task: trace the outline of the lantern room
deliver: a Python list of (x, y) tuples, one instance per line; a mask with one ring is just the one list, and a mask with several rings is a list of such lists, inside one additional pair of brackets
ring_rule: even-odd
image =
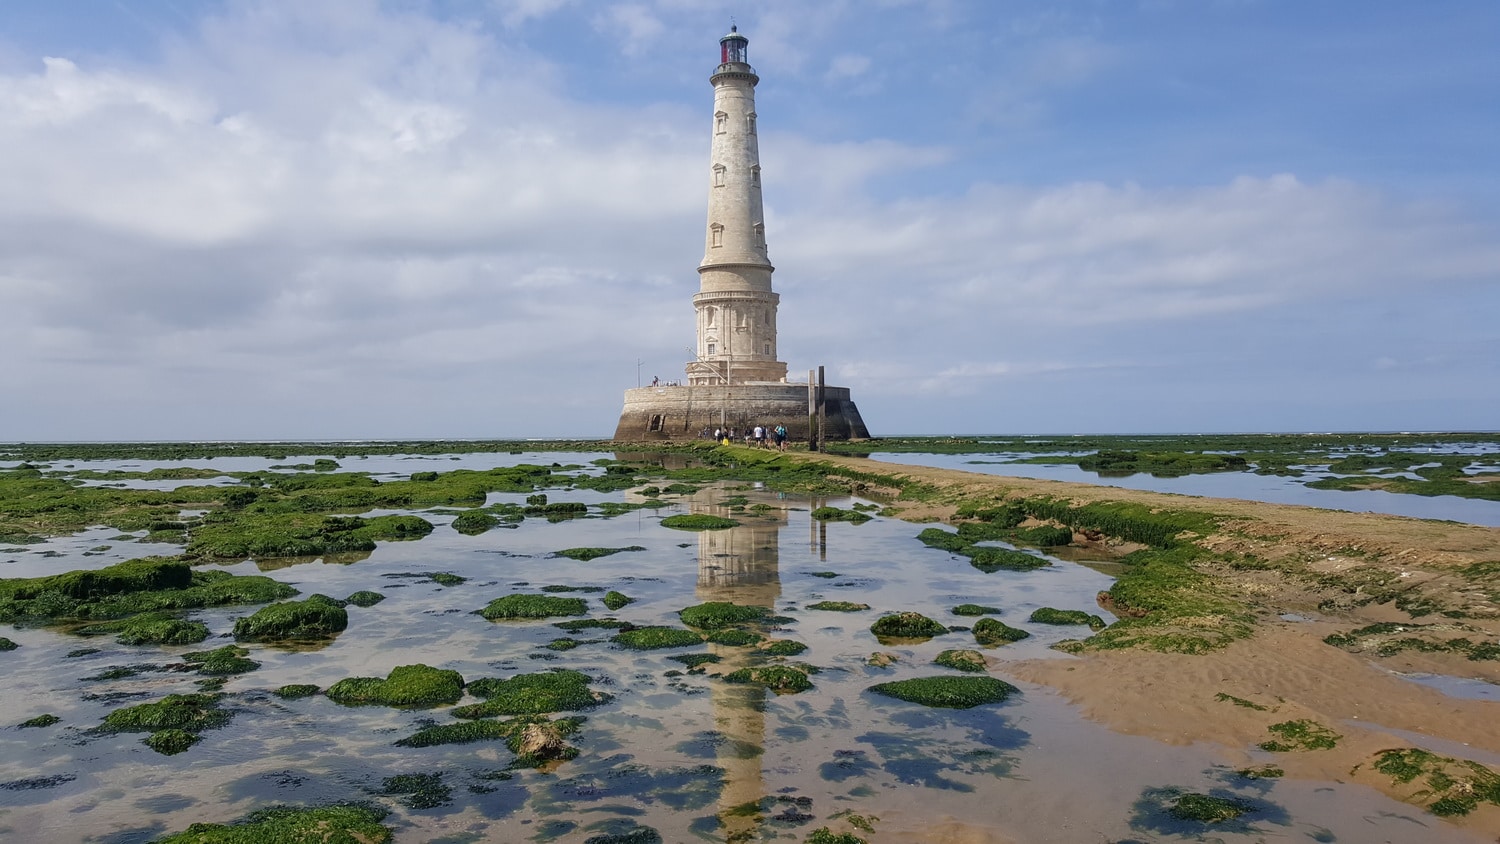
[(748, 64), (747, 51), (748, 39), (737, 32), (737, 26), (732, 25), (730, 33), (720, 39), (721, 49), (721, 64), (735, 63)]

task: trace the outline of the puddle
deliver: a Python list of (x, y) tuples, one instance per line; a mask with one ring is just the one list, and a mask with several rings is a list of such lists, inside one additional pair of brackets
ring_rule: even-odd
[(1433, 688), (1451, 697), (1467, 699), (1500, 701), (1500, 686), (1480, 679), (1462, 678), (1449, 675), (1418, 673), (1403, 673), (1396, 672), (1395, 676), (1415, 683)]

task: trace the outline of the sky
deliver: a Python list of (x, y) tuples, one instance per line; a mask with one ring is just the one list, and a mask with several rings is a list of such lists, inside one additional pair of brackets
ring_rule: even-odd
[(755, 69), (768, 245), (780, 299), (778, 349), (794, 375), (824, 364), (830, 383), (848, 386), (874, 435), (1500, 429), (1500, 11), (1494, 0), (633, 0), (328, 0), (5, 0), (0, 18), (0, 441), (108, 440), (609, 437), (627, 387), (681, 378), (691, 351), (709, 178), (713, 67), (732, 20), (746, 37)]

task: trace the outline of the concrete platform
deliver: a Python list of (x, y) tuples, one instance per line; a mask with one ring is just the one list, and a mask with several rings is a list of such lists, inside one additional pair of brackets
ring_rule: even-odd
[[(805, 441), (809, 435), (808, 385), (782, 382), (751, 382), (731, 385), (682, 385), (642, 387), (625, 390), (623, 410), (614, 437), (615, 441), (676, 440), (701, 438), (703, 431), (724, 425), (745, 433), (758, 424), (770, 429), (784, 424), (792, 441)], [(826, 438), (844, 440), (870, 437), (848, 388), (824, 386)]]

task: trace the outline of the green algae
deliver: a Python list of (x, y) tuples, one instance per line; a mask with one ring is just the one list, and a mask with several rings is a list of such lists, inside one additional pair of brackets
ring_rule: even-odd
[(1255, 621), (1249, 607), (1241, 599), (1228, 595), (1220, 580), (1196, 566), (1212, 563), (1220, 558), (1189, 544), (1165, 550), (1145, 549), (1127, 554), (1121, 561), (1126, 567), (1109, 590), (1099, 594), (1099, 602), (1120, 619), (1083, 643), (1086, 648), (1099, 650), (1137, 648), (1173, 653), (1204, 654), (1251, 635)]
[(815, 571), (806, 573), (810, 576), (825, 579), (833, 579), (839, 577), (839, 573), (832, 571)]
[(733, 519), (705, 514), (680, 514), (663, 518), (660, 523), (664, 527), (681, 530), (692, 531), (721, 530), (739, 526), (740, 522)]
[(564, 549), (554, 552), (553, 556), (566, 558), (581, 561), (588, 561), (620, 553), (647, 551), (645, 547), (637, 545), (622, 547), (580, 547)]
[(583, 643), (576, 639), (563, 637), (551, 640), (544, 646), (547, 650), (554, 651), (568, 651), (576, 648)]
[(505, 740), (508, 747), (516, 756), (516, 765), (537, 767), (554, 761), (575, 758), (578, 753), (577, 749), (565, 744), (562, 739), (578, 731), (582, 718), (570, 718), (550, 720), (543, 717), (529, 716), (505, 721), (498, 721), (485, 719), (456, 723), (426, 726), (411, 735), (393, 742), (396, 746), (418, 748), (496, 740)]
[(804, 844), (867, 844), (866, 840), (850, 833), (834, 833), (829, 827), (821, 827), (814, 830), (805, 840)]
[(855, 612), (869, 610), (871, 605), (862, 603), (842, 601), (821, 601), (807, 605), (808, 609), (825, 611), (846, 612)]
[(195, 732), (221, 727), (229, 721), (233, 714), (219, 708), (220, 696), (215, 694), (171, 694), (159, 701), (139, 704), (116, 710), (106, 715), (99, 730), (103, 732), (155, 732), (168, 729), (177, 729)]
[(949, 632), (947, 627), (919, 613), (913, 612), (899, 612), (878, 618), (870, 627), (871, 632), (881, 639), (927, 639)]
[(940, 652), (934, 660), (935, 664), (965, 672), (974, 673), (987, 671), (987, 666), (984, 656), (977, 651), (962, 649), (951, 649)]
[(299, 699), (314, 696), (321, 691), (319, 686), (312, 684), (288, 684), (275, 689), (272, 693), (278, 697), (288, 700)]
[(799, 655), (808, 649), (807, 645), (798, 641), (786, 639), (771, 640), (762, 647), (764, 653), (774, 656), (794, 656)]
[(703, 641), (702, 636), (690, 630), (665, 626), (645, 626), (622, 631), (611, 638), (611, 642), (626, 648), (636, 650), (652, 650), (700, 645)]
[(1235, 772), (1238, 776), (1248, 779), (1271, 779), (1280, 778), (1285, 775), (1284, 769), (1270, 764), (1266, 764), (1258, 767), (1241, 769)]
[(149, 748), (163, 755), (175, 755), (184, 752), (202, 739), (195, 733), (180, 729), (170, 728), (151, 733), (142, 741)]
[(1428, 810), (1438, 816), (1461, 816), (1473, 811), (1482, 802), (1500, 805), (1500, 774), (1477, 762), (1441, 756), (1421, 749), (1409, 748), (1385, 750), (1378, 753), (1372, 767), (1377, 771), (1390, 777), (1396, 783), (1409, 784), (1421, 777), (1425, 788), (1414, 795), (1426, 803)]
[(961, 616), (979, 616), (995, 614), (999, 614), (1002, 610), (997, 607), (968, 603), (953, 607), (950, 611), (953, 614)]
[(610, 590), (604, 595), (601, 600), (606, 607), (611, 610), (618, 610), (629, 604), (634, 602), (634, 599), (618, 591)]
[(708, 642), (725, 646), (740, 647), (756, 645), (762, 642), (764, 637), (754, 632), (735, 629), (726, 629), (710, 631), (704, 639)]
[(46, 713), (24, 721), (17, 725), (17, 729), (32, 728), (42, 728), (54, 725), (62, 721), (59, 717), (49, 713)]
[(12, 640), (6, 637), (0, 637), (0, 652), (11, 651), (15, 650), (20, 646)]
[(180, 559), (154, 557), (130, 561), (91, 571), (77, 571), (43, 577), (0, 580), (0, 621), (30, 620), (49, 621), (76, 619), (115, 619), (152, 611), (192, 609), (228, 605), (264, 603), (297, 594), (297, 589), (264, 576), (233, 574), (219, 570), (197, 571)]
[(591, 586), (551, 585), (542, 587), (541, 591), (548, 594), (563, 593), (596, 593), (605, 591), (603, 587)]
[(1221, 692), (1215, 695), (1215, 700), (1222, 702), (1228, 702), (1240, 707), (1247, 708), (1258, 711), (1268, 711), (1268, 707), (1256, 703), (1251, 701)]
[(258, 810), (232, 824), (195, 823), (182, 832), (159, 839), (155, 844), (385, 844), (391, 840), (391, 831), (381, 823), (388, 813), (383, 809), (366, 805), (338, 804), (319, 807), (274, 807)]
[(302, 513), (233, 513), (217, 511), (207, 515), (193, 531), (184, 556), (202, 559), (235, 559), (315, 556), (333, 553), (375, 550), (378, 541), (396, 541), (420, 539), (433, 530), (433, 525), (420, 517), (409, 515), (387, 515), (368, 518), (356, 516), (332, 516)]
[(459, 533), (472, 536), (482, 534), (494, 528), (500, 524), (500, 519), (490, 513), (480, 510), (469, 510), (456, 515), (451, 523), (452, 528)]
[(522, 594), (517, 593), (493, 600), (478, 613), (483, 617), (490, 620), (523, 619), (541, 619), (566, 616), (580, 616), (586, 614), (588, 610), (585, 599), (580, 598)]
[(1181, 794), (1172, 802), (1166, 811), (1174, 818), (1208, 824), (1219, 823), (1237, 818), (1254, 808), (1253, 804), (1231, 797), (1189, 792)]
[(89, 625), (76, 631), (80, 635), (96, 635), (116, 633), (116, 642), (127, 645), (160, 644), (180, 645), (200, 643), (210, 635), (209, 628), (200, 622), (185, 620), (167, 612), (149, 612), (121, 620), (105, 622)]
[(690, 669), (694, 669), (706, 664), (718, 663), (723, 659), (719, 655), (708, 653), (694, 653), (690, 654), (681, 654), (669, 655), (667, 659), (681, 663)]
[(1257, 746), (1261, 749), (1272, 752), (1283, 752), (1333, 749), (1341, 736), (1332, 730), (1309, 720), (1303, 719), (1288, 721), (1270, 725), (1267, 730), (1280, 738), (1262, 742)]
[(380, 593), (368, 590), (360, 590), (351, 594), (344, 599), (344, 603), (362, 608), (369, 608), (385, 600), (385, 596)]
[(477, 719), (470, 721), (427, 726), (419, 729), (416, 733), (393, 742), (395, 746), (418, 748), (445, 745), (460, 744), (508, 738), (512, 730), (511, 726), (504, 722), (486, 719)]
[(189, 664), (197, 666), (197, 673), (208, 676), (223, 676), (236, 675), (256, 670), (260, 667), (260, 663), (247, 658), (248, 650), (232, 645), (226, 645), (217, 649), (208, 651), (183, 654), (183, 660)]
[(533, 715), (564, 711), (577, 711), (597, 706), (611, 699), (609, 695), (590, 690), (588, 676), (576, 670), (560, 670), (517, 675), (503, 680), (490, 678), (476, 680), (468, 685), (467, 690), (470, 694), (485, 699), (483, 703), (456, 708), (453, 714), (461, 718), (480, 718), (501, 715)]
[(281, 602), (264, 607), (247, 617), (236, 619), (232, 634), (238, 641), (279, 641), (293, 639), (322, 639), (331, 638), (346, 629), (348, 622), (347, 610), (333, 599), (325, 595), (313, 594), (304, 600)]
[(727, 682), (741, 684), (753, 684), (763, 686), (778, 694), (786, 694), (797, 693), (812, 688), (812, 683), (805, 672), (786, 666), (772, 665), (749, 668), (742, 668), (724, 675), (722, 679)]
[(971, 546), (968, 555), (972, 566), (986, 573), (993, 573), (997, 571), (1029, 571), (1050, 566), (1051, 561), (1033, 554), (1018, 550), (997, 547), (979, 546)]
[(1101, 617), (1079, 610), (1061, 610), (1049, 607), (1043, 607), (1034, 611), (1029, 618), (1029, 622), (1053, 625), (1086, 625), (1092, 630), (1098, 631), (1103, 629), (1108, 625)]
[(840, 521), (860, 524), (870, 521), (872, 517), (865, 513), (855, 510), (846, 510), (829, 506), (824, 506), (811, 511), (811, 518), (820, 521)]
[(1026, 631), (1011, 627), (996, 619), (984, 618), (975, 623), (972, 631), (978, 644), (985, 645), (999, 645), (1011, 643), (1029, 638), (1030, 634)]
[(385, 778), (382, 784), (382, 794), (401, 797), (404, 805), (413, 810), (422, 810), (438, 808), (452, 804), (452, 788), (444, 783), (442, 773), (418, 773), (397, 775)]
[(346, 705), (380, 705), (396, 707), (425, 707), (455, 703), (463, 696), (464, 684), (462, 676), (456, 671), (435, 668), (422, 664), (396, 666), (384, 679), (376, 677), (353, 677), (340, 680), (327, 689), (326, 695), (335, 702)]
[(1019, 690), (1012, 685), (993, 677), (969, 677), (935, 676), (889, 682), (871, 686), (868, 690), (876, 694), (930, 707), (967, 709), (986, 704), (1003, 702)]
[(763, 607), (739, 605), (730, 602), (712, 601), (681, 609), (678, 614), (683, 623), (691, 627), (706, 630), (718, 630), (736, 625), (759, 621), (770, 615), (770, 610)]
[(606, 629), (627, 630), (635, 627), (631, 623), (612, 618), (586, 618), (582, 619), (576, 619), (560, 622), (554, 622), (552, 626), (570, 632), (593, 629)]

